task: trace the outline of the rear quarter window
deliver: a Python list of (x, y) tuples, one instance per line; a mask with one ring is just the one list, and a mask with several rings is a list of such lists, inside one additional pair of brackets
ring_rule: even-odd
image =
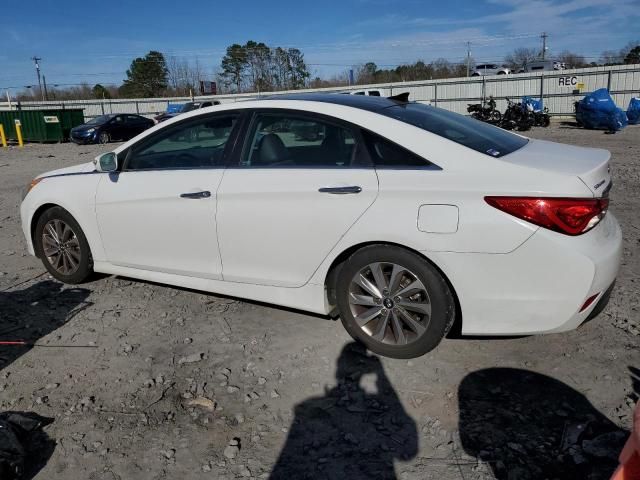
[(527, 139), (483, 122), (439, 108), (416, 103), (411, 103), (387, 107), (377, 112), (381, 114), (401, 121), (437, 135), (481, 153), (494, 157), (502, 157), (519, 149), (528, 143)]

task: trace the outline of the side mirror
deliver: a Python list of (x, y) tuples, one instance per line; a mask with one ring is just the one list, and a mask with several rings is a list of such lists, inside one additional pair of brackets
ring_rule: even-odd
[(97, 171), (102, 172), (113, 172), (117, 170), (117, 155), (113, 152), (109, 152), (99, 156), (95, 158), (94, 162)]

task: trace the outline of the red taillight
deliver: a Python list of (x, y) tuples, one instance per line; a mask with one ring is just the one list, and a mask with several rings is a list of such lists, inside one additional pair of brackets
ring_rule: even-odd
[(590, 199), (560, 198), (514, 197), (489, 196), (484, 198), (488, 204), (500, 210), (537, 225), (568, 235), (579, 235), (593, 228), (605, 216), (609, 202), (608, 198)]
[(594, 301), (597, 297), (598, 297), (599, 293), (596, 293), (588, 298), (583, 305), (580, 310), (580, 312), (582, 312), (588, 308)]

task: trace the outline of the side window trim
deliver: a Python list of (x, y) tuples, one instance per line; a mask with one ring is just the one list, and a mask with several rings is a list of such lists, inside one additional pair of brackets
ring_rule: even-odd
[[(361, 133), (362, 127), (344, 120), (315, 112), (285, 108), (261, 108), (259, 109), (253, 109), (249, 112), (242, 128), (243, 140), (238, 142), (233, 161), (228, 163), (227, 168), (238, 169), (277, 169), (280, 167), (252, 167), (242, 166), (240, 163), (246, 156), (248, 149), (250, 149), (258, 119), (260, 115), (289, 116), (332, 124), (338, 127), (348, 129), (353, 135), (356, 145), (360, 146), (362, 150), (360, 154), (363, 160), (363, 165), (353, 166), (344, 169), (375, 169), (373, 160), (366, 146), (365, 140)], [(330, 166), (321, 166), (313, 165), (308, 167), (302, 166), (287, 167), (287, 168), (304, 170), (311, 169), (333, 169), (338, 167)]]
[(120, 172), (130, 172), (184, 170), (190, 170), (195, 169), (199, 170), (222, 169), (226, 168), (224, 162), (220, 165), (213, 166), (187, 167), (173, 167), (150, 169), (129, 169), (128, 167), (132, 156), (141, 150), (165, 136), (174, 132), (213, 118), (233, 115), (237, 116), (236, 122), (225, 145), (223, 153), (223, 160), (229, 155), (232, 141), (235, 141), (236, 135), (243, 112), (238, 110), (227, 110), (229, 111), (217, 112), (210, 114), (201, 115), (178, 122), (170, 127), (162, 129), (132, 145), (127, 149), (125, 158)]

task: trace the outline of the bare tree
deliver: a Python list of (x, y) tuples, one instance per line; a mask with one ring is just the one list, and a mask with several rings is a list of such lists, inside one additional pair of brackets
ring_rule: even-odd
[(606, 66), (609, 65), (618, 65), (623, 63), (624, 56), (622, 55), (620, 51), (607, 50), (602, 52), (601, 57), (600, 55), (599, 63)]
[(318, 76), (314, 77), (309, 83), (309, 88), (319, 88), (340, 87), (349, 85), (349, 72), (342, 72), (344, 73), (335, 74), (327, 79), (323, 79)]
[(580, 68), (588, 66), (585, 57), (576, 53), (565, 50), (556, 55), (557, 61), (565, 63), (566, 68)]
[(184, 58), (172, 56), (167, 58), (167, 67), (168, 73), (167, 75), (169, 87), (174, 95), (185, 96), (198, 91), (199, 87), (199, 82), (204, 79), (204, 70), (203, 66), (198, 58), (192, 63)]
[(508, 54), (504, 59), (504, 63), (511, 69), (516, 71), (521, 68), (523, 68), (526, 64), (538, 59), (540, 56), (540, 50), (533, 48), (520, 47), (515, 49), (512, 53)]
[(433, 69), (433, 78), (448, 78), (453, 76), (453, 65), (447, 60), (443, 58), (439, 58), (434, 61), (431, 65)]
[(363, 65), (357, 66), (355, 74), (355, 80), (356, 84), (370, 84), (376, 82), (376, 76), (379, 71), (377, 65), (373, 62), (368, 62)]

